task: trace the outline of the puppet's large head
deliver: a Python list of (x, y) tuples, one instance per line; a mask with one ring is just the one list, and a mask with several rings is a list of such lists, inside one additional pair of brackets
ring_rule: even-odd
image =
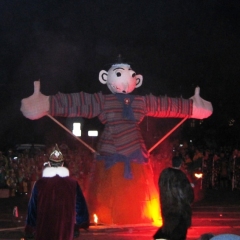
[(126, 94), (130, 93), (136, 88), (140, 87), (142, 84), (143, 79), (142, 75), (136, 75), (135, 71), (132, 70), (130, 65), (125, 63), (118, 63), (112, 65), (108, 72), (104, 70), (100, 71), (99, 76), (99, 81), (103, 84), (107, 84), (107, 85), (109, 89), (112, 93), (119, 93)]

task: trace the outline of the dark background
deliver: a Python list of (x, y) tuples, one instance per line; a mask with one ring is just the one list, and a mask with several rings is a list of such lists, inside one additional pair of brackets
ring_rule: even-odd
[[(201, 97), (212, 102), (214, 109), (213, 115), (202, 122), (197, 121), (197, 130), (193, 133), (196, 139), (208, 138), (216, 142), (218, 146), (227, 144), (238, 145), (240, 137), (239, 88), (240, 38), (240, 0), (211, 0), (207, 1), (193, 0), (156, 0), (152, 1), (134, 0), (107, 1), (101, 0), (74, 0), (70, 1), (58, 0), (0, 0), (0, 149), (8, 148), (20, 143), (49, 143), (69, 137), (67, 133), (46, 117), (33, 121), (24, 118), (19, 110), (21, 99), (31, 95), (33, 91), (33, 81), (41, 79), (41, 90), (46, 95), (55, 94), (59, 91), (66, 93), (82, 91), (92, 93), (100, 91), (109, 93), (107, 87), (98, 81), (98, 72), (103, 69), (107, 70), (110, 63), (114, 62), (120, 52), (124, 59), (130, 62), (134, 70), (144, 77), (143, 86), (133, 93), (142, 94), (166, 95), (173, 97), (181, 97), (188, 98), (192, 96), (196, 86), (201, 86)], [(148, 119), (149, 123), (143, 122), (143, 129), (146, 129), (146, 123), (169, 129), (174, 126), (176, 120), (160, 120), (156, 123)], [(89, 120), (80, 119), (83, 125), (83, 131), (93, 128), (102, 128), (101, 124), (95, 119)], [(71, 119), (58, 119), (71, 128)], [(185, 130), (182, 134), (188, 135), (189, 131)], [(191, 124), (189, 119), (186, 128)]]

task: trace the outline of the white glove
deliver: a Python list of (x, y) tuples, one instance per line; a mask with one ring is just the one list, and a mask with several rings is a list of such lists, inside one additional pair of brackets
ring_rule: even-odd
[(200, 87), (196, 87), (195, 90), (195, 95), (189, 99), (192, 99), (193, 101), (193, 110), (191, 118), (202, 119), (207, 118), (212, 115), (213, 109), (211, 102), (205, 100), (200, 97)]
[(34, 84), (34, 93), (30, 97), (22, 99), (21, 103), (21, 107), (20, 109), (24, 116), (32, 120), (38, 119), (44, 116), (48, 113), (50, 105), (49, 102), (49, 96), (43, 95), (40, 91), (40, 81), (35, 81)]

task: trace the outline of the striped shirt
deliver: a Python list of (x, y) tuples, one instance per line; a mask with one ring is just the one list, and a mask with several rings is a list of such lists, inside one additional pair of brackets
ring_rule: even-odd
[(192, 100), (180, 98), (170, 98), (166, 96), (162, 97), (161, 96), (157, 97), (152, 95), (140, 96), (119, 94), (122, 96), (115, 94), (103, 95), (101, 92), (92, 94), (81, 92), (68, 94), (59, 93), (53, 96), (50, 96), (50, 114), (54, 116), (69, 117), (78, 117), (91, 118), (98, 117), (105, 127), (98, 144), (98, 153), (103, 156), (120, 155), (125, 157), (129, 157), (135, 153), (140, 151), (145, 160), (148, 156), (139, 125), (145, 116), (149, 116), (161, 118), (183, 118), (192, 115)]

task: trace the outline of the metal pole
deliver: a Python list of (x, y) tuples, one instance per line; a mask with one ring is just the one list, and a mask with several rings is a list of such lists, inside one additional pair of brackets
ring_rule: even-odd
[(92, 153), (97, 153), (96, 150), (95, 150), (81, 139), (76, 136), (67, 128), (63, 125), (57, 120), (52, 116), (49, 114), (46, 115), (50, 118), (61, 127), (69, 133), (77, 140), (87, 147)]
[(174, 131), (184, 122), (188, 119), (188, 116), (186, 117), (185, 118), (180, 121), (182, 122), (180, 122), (172, 129), (162, 138), (152, 147), (148, 150), (148, 153), (152, 152), (158, 145), (162, 142)]

